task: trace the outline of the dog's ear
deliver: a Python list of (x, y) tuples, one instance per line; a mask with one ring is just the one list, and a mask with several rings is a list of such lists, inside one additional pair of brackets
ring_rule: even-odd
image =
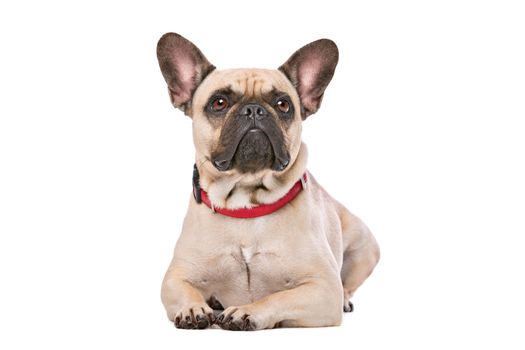
[(333, 76), (338, 60), (338, 49), (335, 43), (328, 39), (321, 39), (308, 44), (297, 51), (278, 69), (284, 73), (296, 88), (300, 98), (303, 108), (302, 115), (303, 119), (314, 113), (319, 109), (325, 89), (331, 80)]
[(157, 56), (162, 73), (167, 83), (172, 104), (176, 107), (181, 109), (187, 114), (190, 106), (193, 94), (202, 81), (215, 67), (211, 64), (197, 47), (193, 43), (176, 33), (166, 33), (160, 39), (157, 45)]

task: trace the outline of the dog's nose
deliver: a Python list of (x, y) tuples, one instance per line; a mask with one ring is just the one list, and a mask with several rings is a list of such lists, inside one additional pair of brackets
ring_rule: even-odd
[(267, 110), (262, 106), (258, 104), (252, 103), (251, 104), (247, 104), (242, 107), (240, 111), (240, 115), (245, 116), (251, 119), (258, 120), (265, 118), (268, 114)]

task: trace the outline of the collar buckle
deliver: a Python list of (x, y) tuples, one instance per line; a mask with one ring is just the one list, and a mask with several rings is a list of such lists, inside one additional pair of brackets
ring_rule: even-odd
[(193, 195), (197, 203), (198, 204), (202, 203), (201, 192), (200, 181), (200, 177), (196, 164), (194, 164), (193, 175), (192, 179), (193, 185)]

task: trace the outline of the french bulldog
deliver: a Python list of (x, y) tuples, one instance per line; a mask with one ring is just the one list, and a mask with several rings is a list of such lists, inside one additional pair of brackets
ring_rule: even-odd
[(319, 109), (326, 88), (333, 76), (338, 60), (338, 49), (333, 41), (326, 39), (317, 40), (299, 49), (279, 69), (216, 69), (193, 43), (175, 33), (167, 33), (158, 41), (157, 56), (162, 74), (167, 84), (171, 103), (191, 118), (195, 151), (194, 188), (173, 257), (162, 284), (161, 298), (169, 318), (179, 329), (203, 329), (215, 325), (228, 330), (258, 330), (279, 327), (316, 327), (341, 325), (343, 311), (353, 311), (352, 295), (371, 273), (379, 259), (379, 248), (370, 231), (364, 223), (328, 194), (307, 170), (307, 147), (301, 140), (302, 122)]

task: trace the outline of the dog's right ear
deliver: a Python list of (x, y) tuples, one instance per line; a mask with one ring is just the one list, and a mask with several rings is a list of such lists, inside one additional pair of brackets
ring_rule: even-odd
[(196, 89), (206, 76), (215, 69), (197, 47), (193, 43), (176, 33), (166, 33), (160, 39), (157, 45), (157, 55), (161, 71), (167, 83), (172, 104), (184, 111), (187, 115), (191, 106), (191, 100)]

